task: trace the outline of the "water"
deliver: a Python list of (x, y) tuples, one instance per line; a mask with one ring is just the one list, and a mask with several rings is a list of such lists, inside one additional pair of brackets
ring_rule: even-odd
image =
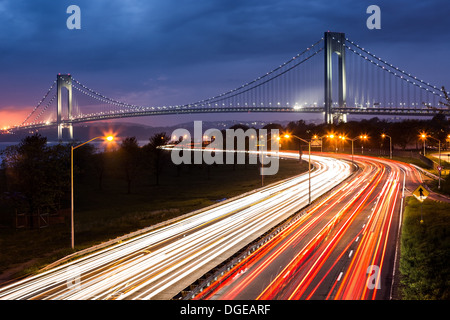
[[(21, 142), (0, 142), (0, 152), (7, 148), (8, 146), (12, 146), (17, 145)], [(50, 142), (46, 143), (50, 146), (52, 145), (56, 145), (59, 143), (53, 142)]]
[(15, 145), (19, 143), (17, 142), (0, 142), (0, 152), (7, 148), (9, 146)]

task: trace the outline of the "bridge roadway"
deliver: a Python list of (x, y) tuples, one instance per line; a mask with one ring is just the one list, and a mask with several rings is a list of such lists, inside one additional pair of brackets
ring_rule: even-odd
[[(92, 299), (170, 299), (209, 270), (223, 261), (268, 230), (308, 204), (308, 174), (304, 174), (260, 189), (254, 192), (171, 224), (103, 249), (68, 263), (8, 285), (0, 289), (0, 299), (54, 299), (58, 300), (67, 299), (85, 300)], [(315, 168), (311, 175), (313, 200), (339, 184), (351, 175), (352, 167), (348, 162), (321, 156), (311, 156)], [(296, 158), (298, 154), (280, 152), (280, 156)]]
[[(153, 107), (143, 110), (123, 111), (125, 110), (91, 114), (69, 120), (62, 120), (62, 124), (73, 124), (114, 119), (150, 116), (184, 114), (213, 113), (286, 113), (323, 113), (325, 109), (318, 107), (303, 106), (297, 107), (282, 106), (272, 107), (255, 106), (237, 107), (202, 107), (176, 106), (174, 107)], [(399, 107), (378, 107), (357, 108), (355, 107), (335, 107), (332, 109), (334, 113), (342, 114), (365, 115), (372, 115), (376, 116), (380, 115), (397, 116), (425, 116), (432, 117), (440, 113), (450, 117), (450, 109), (413, 108)], [(57, 126), (57, 121), (51, 122), (44, 122), (12, 128), (9, 130), (25, 130), (52, 127)]]
[[(259, 299), (264, 300), (347, 299), (390, 299), (395, 295), (393, 281), (396, 276), (394, 264), (398, 253), (397, 248), (400, 224), (403, 208), (403, 197), (410, 194), (422, 181), (421, 174), (413, 167), (405, 163), (355, 155), (355, 160), (360, 168), (357, 174), (315, 204), (315, 207), (290, 226), (271, 239), (196, 297), (194, 299)], [(340, 158), (351, 158), (347, 155), (339, 155)], [(440, 199), (432, 193), (433, 198)]]

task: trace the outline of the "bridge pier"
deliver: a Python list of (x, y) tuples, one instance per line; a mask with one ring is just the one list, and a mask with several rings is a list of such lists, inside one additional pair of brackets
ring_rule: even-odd
[(346, 115), (338, 114), (333, 114), (332, 99), (332, 71), (333, 67), (332, 58), (334, 52), (338, 55), (338, 101), (339, 107), (346, 107), (346, 81), (345, 58), (345, 33), (328, 32), (324, 32), (324, 69), (325, 73), (324, 77), (325, 83), (324, 87), (325, 91), (324, 99), (325, 123), (331, 124), (335, 121), (346, 121)]
[(69, 122), (72, 118), (73, 111), (72, 104), (72, 78), (70, 74), (58, 74), (57, 77), (57, 119), (58, 141), (63, 141), (63, 128), (68, 128), (69, 134), (69, 140), (73, 140), (73, 126), (71, 122), (64, 123), (62, 119), (63, 119), (63, 110), (62, 91), (64, 87), (68, 91), (67, 106), (68, 106), (67, 115)]

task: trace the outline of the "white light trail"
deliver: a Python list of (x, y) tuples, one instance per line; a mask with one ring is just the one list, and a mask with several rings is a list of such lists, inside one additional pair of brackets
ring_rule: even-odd
[[(8, 285), (0, 289), (0, 299), (75, 299), (79, 300), (96, 299), (157, 299), (160, 294), (170, 288), (175, 288), (188, 279), (201, 275), (210, 269), (212, 264), (225, 255), (230, 255), (297, 211), (308, 205), (308, 174), (306, 173), (265, 188), (176, 222), (91, 254), (66, 264)], [(310, 156), (316, 168), (311, 175), (311, 199), (314, 200), (351, 175), (351, 164), (340, 160), (312, 155)], [(298, 158), (297, 154), (278, 152), (279, 157)], [(70, 285), (75, 279), (80, 280), (77, 286)]]

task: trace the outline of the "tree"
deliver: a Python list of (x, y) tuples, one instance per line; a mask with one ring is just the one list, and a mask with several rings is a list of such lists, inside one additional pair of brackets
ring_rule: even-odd
[(17, 145), (8, 147), (2, 152), (3, 160), (2, 166), (5, 171), (7, 186), (7, 191), (20, 196), (13, 197), (19, 200), (14, 202), (15, 209), (27, 213), (30, 217), (28, 226), (33, 227), (33, 216), (37, 214), (41, 214), (48, 210), (54, 211), (60, 209), (65, 196), (68, 192), (70, 179), (69, 178), (69, 147), (60, 144), (53, 147), (47, 146), (47, 138), (34, 134), (36, 135), (26, 137)]
[(138, 144), (136, 137), (126, 137), (122, 142), (118, 151), (119, 157), (120, 166), (124, 174), (124, 178), (127, 183), (127, 193), (130, 194), (132, 184), (135, 180), (141, 168), (140, 166), (141, 158), (141, 149)]
[(398, 122), (391, 126), (389, 133), (393, 138), (392, 139), (393, 144), (399, 146), (404, 150), (409, 145), (416, 143), (418, 141), (419, 127), (418, 129), (419, 123), (415, 120), (404, 120), (406, 121)]
[(434, 135), (435, 138), (441, 140), (441, 141), (445, 141), (448, 135), (449, 129), (449, 123), (447, 120), (445, 115), (441, 113), (440, 113), (436, 115), (430, 120), (429, 126), (430, 134)]
[(87, 177), (92, 170), (94, 165), (92, 160), (96, 151), (96, 147), (91, 144), (86, 144), (78, 148), (77, 148), (73, 155), (74, 159), (74, 173), (79, 180), (82, 181)]
[(150, 139), (149, 137), (149, 143), (144, 146), (146, 153), (149, 157), (150, 161), (150, 166), (154, 175), (156, 179), (156, 185), (160, 185), (160, 176), (162, 172), (164, 166), (168, 160), (167, 157), (167, 153), (164, 149), (160, 148), (165, 145), (170, 141), (170, 137), (164, 132), (154, 134)]
[(94, 170), (95, 174), (97, 175), (98, 181), (98, 186), (99, 190), (103, 190), (103, 181), (106, 165), (106, 156), (105, 152), (99, 152), (101, 153), (96, 153), (92, 155), (92, 163)]

